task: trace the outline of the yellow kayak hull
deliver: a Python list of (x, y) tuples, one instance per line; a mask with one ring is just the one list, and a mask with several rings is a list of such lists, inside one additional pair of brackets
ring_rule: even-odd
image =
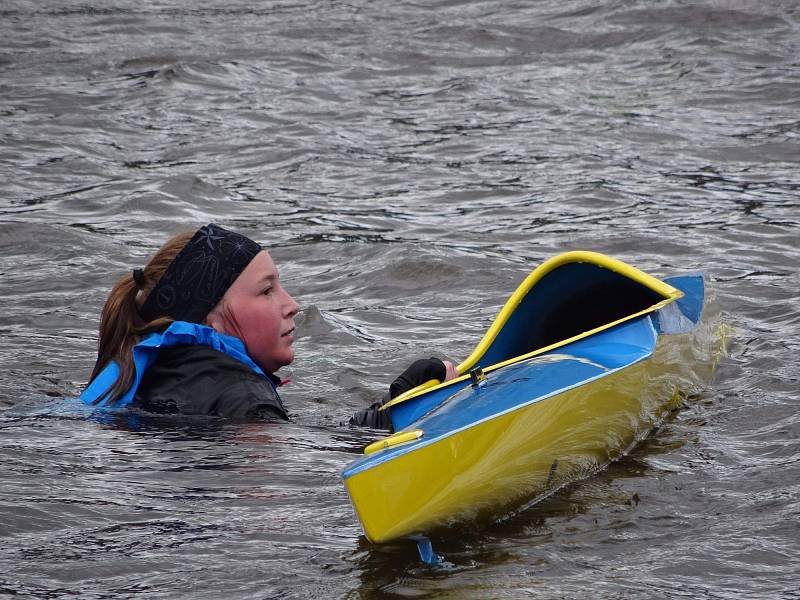
[(530, 502), (547, 495), (567, 483), (590, 475), (625, 453), (653, 427), (679, 400), (672, 373), (663, 357), (676, 350), (663, 347), (682, 343), (671, 336), (661, 339), (653, 357), (590, 383), (523, 407), (457, 432), (447, 437), (347, 478), (345, 484), (366, 535), (371, 541), (379, 543), (463, 521), (498, 516), (525, 501)]

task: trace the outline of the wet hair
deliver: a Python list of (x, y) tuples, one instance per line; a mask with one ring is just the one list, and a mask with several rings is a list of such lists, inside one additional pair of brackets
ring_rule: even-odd
[(113, 361), (119, 366), (119, 375), (116, 381), (100, 399), (110, 397), (110, 402), (114, 403), (122, 397), (131, 386), (135, 377), (135, 368), (133, 358), (133, 347), (148, 334), (165, 330), (175, 320), (169, 317), (158, 316), (146, 322), (140, 314), (139, 310), (168, 267), (193, 237), (194, 231), (176, 235), (163, 244), (143, 269), (128, 273), (118, 280), (111, 290), (102, 310), (100, 322), (97, 360), (90, 378), (90, 383)]

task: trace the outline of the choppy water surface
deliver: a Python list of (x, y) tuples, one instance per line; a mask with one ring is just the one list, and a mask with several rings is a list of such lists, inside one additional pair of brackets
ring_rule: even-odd
[[(800, 572), (800, 419), (798, 412), (800, 213), (800, 10), (794, 0), (617, 1), (265, 2), (61, 1), (5, 0), (0, 8), (0, 407), (0, 593), (22, 597), (378, 598), (797, 597)], [(736, 334), (713, 384), (692, 398), (628, 457), (505, 522), (463, 528), (436, 541), (454, 567), (447, 571), (423, 568), (409, 543), (373, 547), (362, 536), (337, 474), (375, 434), (342, 426), (349, 413), (375, 398), (411, 358), (436, 352), (463, 360), (508, 295), (530, 269), (555, 253), (576, 248), (605, 252), (660, 276), (702, 268)], [(304, 306), (292, 386), (283, 393), (295, 420), (285, 425), (99, 419), (60, 399), (77, 395), (93, 364), (99, 308), (116, 276), (142, 262), (168, 235), (212, 221), (249, 233), (271, 247), (286, 286)]]

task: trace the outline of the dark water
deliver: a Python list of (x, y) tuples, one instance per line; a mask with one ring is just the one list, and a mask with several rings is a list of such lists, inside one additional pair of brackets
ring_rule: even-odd
[[(68, 1), (3, 0), (0, 9), (0, 418), (0, 597), (374, 598), (800, 598), (800, 431), (798, 372), (800, 306), (800, 9), (794, 0), (616, 1), (266, 2)], [(607, 253), (661, 276), (702, 268), (735, 334), (713, 383), (698, 393), (630, 455), (603, 472), (504, 522), (465, 527), (437, 539), (437, 547), (455, 567), (447, 571), (422, 568), (410, 544), (373, 547), (364, 541), (337, 474), (373, 436), (341, 425), (350, 412), (372, 400), (412, 358), (436, 352), (463, 360), (511, 291), (541, 260), (573, 248)], [(286, 286), (304, 306), (291, 387), (283, 394), (295, 421), (284, 426), (91, 417), (65, 398), (77, 395), (93, 364), (98, 311), (115, 277), (141, 263), (168, 235), (212, 221), (241, 230), (270, 245)]]

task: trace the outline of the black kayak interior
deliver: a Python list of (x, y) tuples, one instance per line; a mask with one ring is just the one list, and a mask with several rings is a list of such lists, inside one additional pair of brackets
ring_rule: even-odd
[(662, 301), (665, 297), (636, 281), (596, 264), (575, 262), (562, 265), (549, 272), (531, 288), (476, 365), (484, 368), (562, 341), (643, 311)]

